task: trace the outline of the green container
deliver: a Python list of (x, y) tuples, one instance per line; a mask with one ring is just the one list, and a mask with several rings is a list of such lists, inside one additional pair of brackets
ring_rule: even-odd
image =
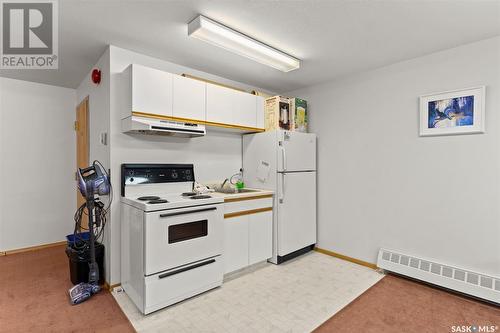
[(308, 128), (308, 114), (307, 101), (299, 98), (291, 98), (290, 100), (292, 117), (293, 121), (293, 130), (301, 132), (307, 132)]

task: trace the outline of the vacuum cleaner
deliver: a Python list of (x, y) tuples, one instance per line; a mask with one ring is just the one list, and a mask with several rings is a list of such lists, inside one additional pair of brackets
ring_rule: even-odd
[[(84, 252), (89, 251), (89, 271), (88, 282), (82, 282), (69, 289), (70, 300), (73, 305), (81, 303), (100, 291), (99, 280), (99, 268), (96, 259), (95, 248), (96, 240), (102, 239), (106, 220), (106, 216), (112, 200), (112, 192), (109, 175), (99, 161), (94, 161), (92, 165), (86, 168), (78, 168), (77, 175), (78, 188), (81, 194), (85, 199), (85, 203), (80, 206), (75, 214), (74, 245), (74, 250)], [(82, 228), (81, 221), (86, 209), (88, 217), (88, 239), (81, 234)], [(99, 196), (110, 195), (109, 202), (107, 207), (100, 201)]]

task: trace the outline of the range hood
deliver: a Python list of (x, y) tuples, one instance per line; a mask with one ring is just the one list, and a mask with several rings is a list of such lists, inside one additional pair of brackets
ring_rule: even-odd
[(133, 133), (153, 135), (173, 136), (182, 137), (198, 137), (206, 135), (205, 125), (185, 122), (181, 122), (148, 118), (144, 117), (131, 116), (126, 118), (122, 119), (122, 132), (127, 133)]

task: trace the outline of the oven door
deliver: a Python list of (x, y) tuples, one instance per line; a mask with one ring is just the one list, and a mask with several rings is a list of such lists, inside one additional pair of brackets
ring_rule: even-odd
[(144, 239), (145, 249), (144, 266), (145, 275), (149, 275), (222, 254), (223, 240), (223, 214), (221, 205), (207, 205), (201, 206), (144, 213)]

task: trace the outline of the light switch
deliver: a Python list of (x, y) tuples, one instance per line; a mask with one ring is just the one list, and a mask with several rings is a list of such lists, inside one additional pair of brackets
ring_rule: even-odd
[(103, 145), (107, 145), (107, 133), (105, 132), (101, 133), (100, 134), (100, 143)]

